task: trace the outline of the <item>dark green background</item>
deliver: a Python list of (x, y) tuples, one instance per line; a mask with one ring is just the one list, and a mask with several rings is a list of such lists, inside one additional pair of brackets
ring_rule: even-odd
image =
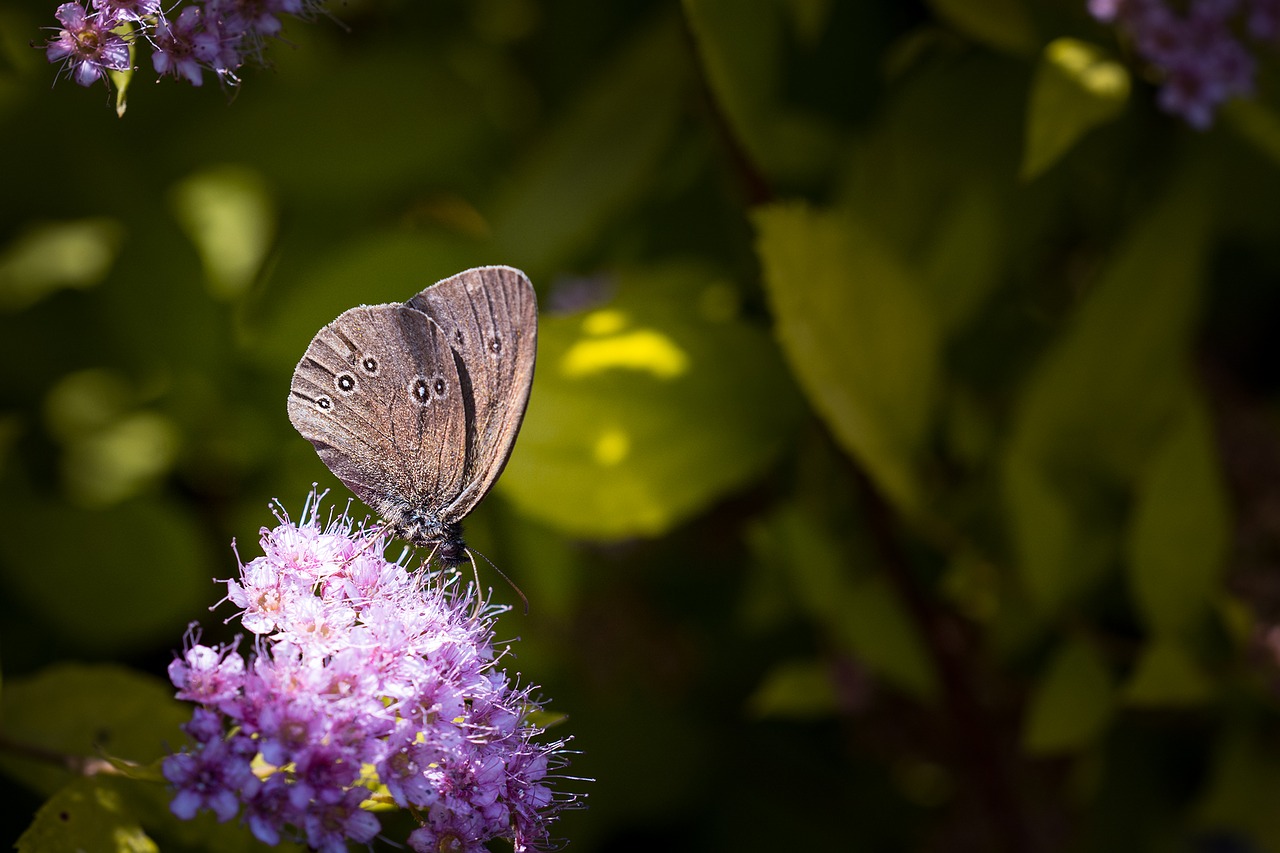
[[(120, 119), (110, 94), (59, 80), (36, 48), (56, 4), (0, 2), (0, 364), (0, 653), (4, 669), (0, 800), (6, 841), (22, 834), (47, 796), (58, 794), (24, 840), (24, 850), (65, 850), (58, 809), (100, 819), (74, 841), (101, 850), (121, 826), (168, 849), (235, 849), (244, 833), (211, 834), (165, 819), (160, 787), (128, 779), (73, 781), (27, 748), (152, 762), (178, 738), (162, 678), (188, 622), (202, 621), (207, 641), (229, 636), (219, 579), (253, 556), (274, 497), (296, 516), (313, 482), (349, 498), (285, 417), (288, 377), (314, 331), (353, 304), (403, 300), (433, 281), (479, 263), (513, 264), (531, 275), (542, 303), (538, 373), (524, 429), (500, 485), (468, 521), (468, 539), (529, 595), (531, 613), (504, 616), (498, 635), (518, 639), (512, 663), (567, 719), (589, 803), (558, 826), (575, 850), (1280, 850), (1280, 729), (1274, 632), (1280, 603), (1280, 452), (1277, 435), (1280, 244), (1280, 123), (1266, 48), (1255, 101), (1233, 104), (1202, 134), (1155, 110), (1155, 72), (1073, 0), (846, 2), (839, 0), (431, 0), (343, 3), (313, 22), (293, 21), (237, 91), (155, 82), (143, 52)], [(481, 565), (499, 601), (518, 599)]]

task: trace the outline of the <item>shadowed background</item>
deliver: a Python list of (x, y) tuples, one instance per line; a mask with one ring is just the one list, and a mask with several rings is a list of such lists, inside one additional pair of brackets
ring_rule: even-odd
[[(566, 814), (557, 831), (577, 850), (1280, 850), (1280, 740), (1272, 633), (1280, 604), (1276, 365), (1280, 125), (1265, 64), (1256, 102), (1235, 104), (1204, 134), (1156, 111), (1149, 74), (1081, 2), (849, 3), (814, 0), (346, 2), (315, 22), (294, 21), (235, 93), (154, 78), (144, 57), (120, 119), (106, 90), (59, 82), (37, 49), (55, 5), (0, 2), (0, 145), (7, 165), (0, 222), (0, 628), (4, 837), (14, 840), (68, 776), (17, 756), (26, 747), (151, 761), (180, 741), (163, 673), (193, 619), (216, 641), (229, 608), (209, 614), (241, 557), (252, 559), (275, 498), (296, 518), (313, 482), (341, 509), (350, 497), (285, 417), (289, 375), (314, 332), (353, 304), (403, 301), (433, 281), (481, 263), (521, 267), (539, 289), (539, 366), (524, 428), (498, 487), (467, 521), (467, 540), (521, 586), (532, 608), (501, 619), (519, 670), (567, 719), (590, 808)], [(165, 849), (248, 847), (247, 832), (201, 837), (150, 809), (141, 824)], [(500, 602), (519, 599), (480, 563)]]

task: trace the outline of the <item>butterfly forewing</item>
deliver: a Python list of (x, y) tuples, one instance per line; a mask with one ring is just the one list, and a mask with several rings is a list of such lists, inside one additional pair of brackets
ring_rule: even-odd
[(288, 409), (292, 423), (313, 444), (324, 462), (358, 497), (387, 517), (404, 505), (431, 507), (449, 499), (464, 488), (467, 421), (460, 397), (464, 392), (455, 357), (443, 330), (426, 315), (401, 304), (351, 308), (317, 334), (294, 372)]
[(441, 508), (440, 515), (446, 521), (460, 520), (487, 494), (503, 469), (517, 435), (528, 401), (536, 355), (537, 309), (535, 291), (524, 273), (509, 267), (484, 267), (464, 272), (430, 286), (406, 304), (423, 312), (439, 325), (454, 352), (463, 388), (468, 422), (463, 487)]

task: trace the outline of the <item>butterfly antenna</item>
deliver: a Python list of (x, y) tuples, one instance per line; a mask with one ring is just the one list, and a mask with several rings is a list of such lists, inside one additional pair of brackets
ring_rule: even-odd
[(478, 573), (474, 554), (478, 553), (491, 567), (512, 589), (518, 596), (522, 602), (523, 606), (523, 613), (527, 616), (529, 612), (529, 602), (527, 597), (520, 588), (485, 555), (481, 552), (475, 551), (471, 548), (467, 548), (467, 552), (473, 567), (473, 571), (477, 572), (477, 585), (479, 584)]

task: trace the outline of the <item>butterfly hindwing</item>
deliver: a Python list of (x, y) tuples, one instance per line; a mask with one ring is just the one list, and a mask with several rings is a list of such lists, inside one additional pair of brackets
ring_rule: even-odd
[(467, 447), (463, 488), (440, 511), (445, 521), (460, 520), (486, 495), (502, 471), (518, 433), (528, 401), (536, 356), (537, 309), (535, 292), (526, 275), (510, 267), (494, 266), (469, 270), (436, 283), (408, 301), (408, 306), (426, 314), (441, 328), (455, 355), (468, 406)]

